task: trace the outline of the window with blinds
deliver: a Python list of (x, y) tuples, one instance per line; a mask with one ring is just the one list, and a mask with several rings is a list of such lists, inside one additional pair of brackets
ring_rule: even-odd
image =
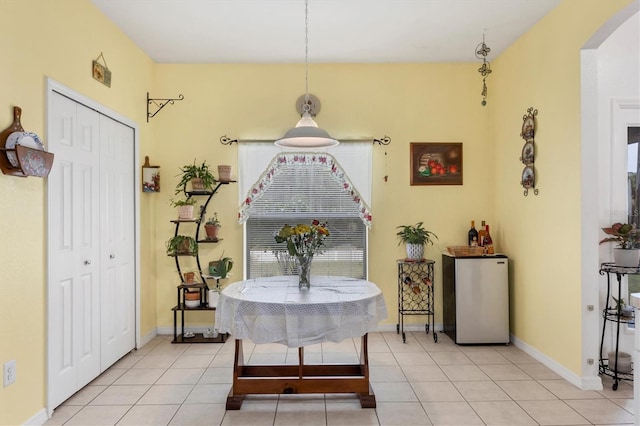
[(367, 263), (367, 230), (358, 213), (358, 206), (328, 171), (316, 165), (306, 167), (288, 166), (282, 169), (262, 196), (251, 205), (251, 212), (246, 223), (246, 244), (247, 278), (293, 274), (297, 273), (294, 260), (288, 254), (285, 243), (277, 244), (274, 238), (284, 224), (295, 225), (299, 223), (309, 224), (315, 219), (326, 223), (331, 235), (325, 239), (324, 252), (314, 256), (311, 273), (315, 275), (343, 276), (366, 279)]

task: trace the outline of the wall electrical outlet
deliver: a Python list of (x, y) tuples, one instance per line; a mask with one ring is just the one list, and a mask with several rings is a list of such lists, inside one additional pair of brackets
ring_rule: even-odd
[(16, 381), (16, 360), (10, 360), (3, 365), (3, 386), (6, 387), (12, 384)]

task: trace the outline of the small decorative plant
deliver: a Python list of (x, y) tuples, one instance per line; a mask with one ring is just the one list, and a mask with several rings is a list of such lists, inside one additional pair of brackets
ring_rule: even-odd
[(181, 235), (176, 235), (166, 242), (167, 256), (190, 255), (196, 255), (198, 252), (198, 245), (194, 238), (189, 236)]
[(616, 242), (619, 248), (628, 249), (636, 248), (636, 246), (640, 241), (640, 231), (634, 225), (630, 224), (615, 223), (610, 227), (602, 229), (604, 233), (611, 236), (600, 241), (600, 244), (607, 242)]
[(170, 199), (170, 203), (172, 207), (193, 206), (196, 204), (196, 198), (192, 198), (188, 197), (190, 198), (176, 200), (172, 199)]
[(221, 224), (217, 216), (217, 212), (214, 212), (212, 217), (209, 218), (205, 223), (205, 225), (221, 227)]
[(423, 222), (419, 222), (415, 225), (403, 225), (396, 227), (400, 230), (396, 234), (399, 240), (399, 245), (405, 242), (406, 246), (407, 259), (414, 260), (419, 260), (424, 258), (424, 246), (428, 244), (433, 244), (433, 240), (438, 238), (434, 233), (423, 228)]
[(170, 203), (172, 206), (177, 208), (178, 214), (179, 219), (184, 220), (192, 220), (194, 210), (194, 206), (196, 202), (195, 198), (188, 197), (183, 200), (177, 200), (171, 199)]
[(433, 244), (433, 238), (438, 239), (437, 235), (432, 232), (427, 230), (423, 228), (423, 222), (419, 222), (415, 225), (402, 225), (397, 227), (396, 229), (401, 229), (396, 234), (399, 240), (399, 246), (401, 243), (410, 244), (421, 244), (419, 245)]
[[(178, 174), (181, 178), (176, 187), (175, 194), (182, 192), (187, 196), (187, 184), (192, 183), (192, 189), (202, 189), (204, 190), (211, 189), (213, 185), (217, 182), (214, 176), (205, 160), (200, 166), (196, 165), (194, 158), (194, 163), (186, 165), (180, 168), (181, 174)], [(200, 180), (200, 183), (195, 183), (191, 181), (196, 180)]]
[(215, 212), (212, 217), (209, 218), (205, 223), (205, 231), (207, 235), (207, 240), (214, 241), (218, 241), (218, 232), (221, 225), (220, 221), (219, 221), (217, 216), (217, 212)]

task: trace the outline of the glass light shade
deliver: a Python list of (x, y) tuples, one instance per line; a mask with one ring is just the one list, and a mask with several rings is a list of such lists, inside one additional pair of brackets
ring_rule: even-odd
[(275, 141), (275, 145), (287, 148), (323, 148), (336, 146), (340, 142), (331, 137), (326, 131), (318, 127), (316, 123), (308, 112), (305, 112), (294, 128), (288, 130), (282, 138)]

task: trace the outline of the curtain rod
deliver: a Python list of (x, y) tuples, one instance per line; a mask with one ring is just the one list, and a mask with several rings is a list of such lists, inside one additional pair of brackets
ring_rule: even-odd
[[(384, 137), (380, 138), (367, 137), (338, 139), (341, 143), (344, 142), (359, 142), (369, 140), (371, 140), (373, 144), (385, 145), (385, 146), (390, 144), (391, 140), (389, 136), (385, 135)], [(235, 143), (242, 142), (266, 142), (273, 143), (276, 139), (246, 139), (242, 140), (237, 138), (235, 139), (228, 138), (226, 135), (220, 136), (220, 143), (223, 145), (231, 145)]]

